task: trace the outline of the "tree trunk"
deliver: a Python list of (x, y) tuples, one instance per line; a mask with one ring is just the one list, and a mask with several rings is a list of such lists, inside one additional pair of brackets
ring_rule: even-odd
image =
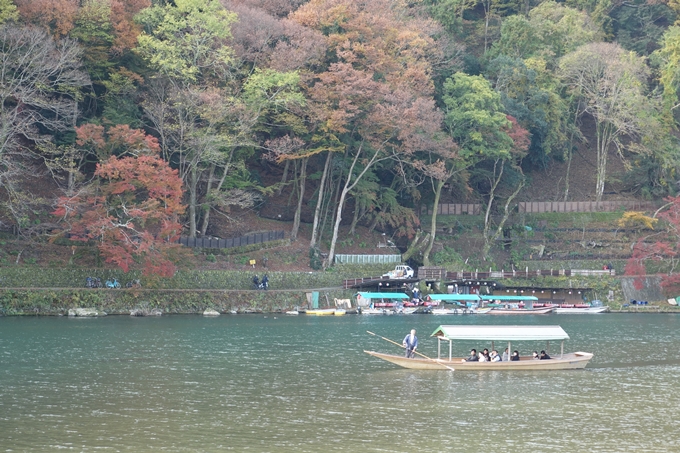
[(422, 236), (423, 232), (419, 230), (417, 231), (413, 241), (411, 243), (407, 250), (402, 256), (402, 261), (406, 262), (413, 256), (422, 249), (423, 245), (429, 241), (430, 234), (426, 233), (424, 237)]
[(356, 153), (351, 165), (343, 188), (341, 192), (340, 199), (337, 205), (337, 209), (330, 248), (328, 256), (328, 266), (332, 265), (334, 260), (335, 250), (338, 237), (340, 223), (342, 219), (342, 211), (347, 194), (352, 190), (371, 167), (379, 160), (378, 157), (379, 151), (376, 151), (371, 158), (366, 164), (364, 168), (355, 179), (354, 182), (351, 182), (353, 170), (363, 149), (363, 143), (362, 143)]
[(523, 178), (522, 180), (510, 197), (508, 197), (504, 206), (504, 212), (503, 216), (500, 221), (495, 232), (491, 238), (487, 241), (485, 236), (485, 244), (482, 251), (485, 258), (490, 253), (491, 244), (497, 240), (501, 236), (504, 225), (507, 221), (509, 217), (510, 213), (509, 207), (512, 202), (516, 197), (524, 186), (525, 182)]
[(357, 201), (355, 197), (355, 209), (354, 209), (352, 222), (350, 226), (349, 234), (353, 235), (356, 234), (356, 226), (360, 217), (359, 212), (360, 210)]
[(423, 253), (423, 266), (430, 266), (429, 256), (433, 247), (436, 235), (436, 229), (438, 209), (441, 194), (445, 181), (441, 180), (437, 180), (435, 187), (435, 196), (432, 216), (431, 221), (430, 235), (427, 247), (426, 248)]
[(325, 190), (326, 179), (329, 171), (331, 160), (332, 162), (332, 154), (329, 150), (327, 157), (324, 168), (321, 180), (319, 185), (318, 196), (314, 217), (312, 229), (312, 233), (310, 243), (310, 248), (316, 247), (317, 243), (318, 232), (319, 224), (319, 218), (321, 211)]
[(289, 170), (290, 160), (287, 160), (285, 164), (281, 182), (281, 185), (278, 190), (278, 195), (280, 195), (287, 180), (288, 170)]
[(190, 224), (189, 237), (196, 238), (196, 209), (197, 201), (198, 179), (198, 172), (196, 166), (192, 166), (190, 172), (189, 195), (189, 220)]
[(300, 223), (301, 210), (302, 208), (304, 195), (306, 182), (306, 170), (309, 157), (302, 159), (300, 171), (299, 182), (299, 198), (294, 217), (294, 221), (290, 236), (291, 241), (296, 241)]
[(490, 242), (490, 229), (491, 227), (490, 214), (495, 198), (495, 191), (502, 177), (504, 169), (505, 160), (501, 160), (500, 172), (496, 178), (496, 170), (499, 161), (497, 159), (494, 163), (494, 167), (493, 174), (495, 179), (492, 183), (491, 189), (489, 195), (489, 199), (485, 215), (483, 235), (485, 243), (482, 252), (482, 259), (486, 260), (491, 247)]
[(606, 174), (608, 151), (612, 141), (612, 126), (608, 123), (602, 122), (597, 124), (597, 171), (596, 194), (596, 202), (600, 202), (604, 193)]

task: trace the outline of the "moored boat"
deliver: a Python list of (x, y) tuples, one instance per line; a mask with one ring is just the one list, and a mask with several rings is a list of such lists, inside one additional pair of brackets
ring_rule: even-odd
[(587, 307), (580, 307), (576, 306), (572, 307), (557, 306), (555, 309), (555, 313), (560, 314), (593, 314), (604, 313), (609, 311), (609, 307), (605, 306), (597, 307), (585, 306)]
[(488, 314), (495, 315), (515, 315), (538, 314), (549, 314), (554, 312), (556, 308), (552, 307), (532, 308), (516, 307), (508, 305), (503, 306), (495, 306), (491, 308)]
[[(432, 335), (438, 339), (438, 351), (437, 358), (407, 358), (402, 355), (385, 354), (373, 351), (363, 351), (372, 356), (393, 363), (404, 368), (420, 370), (443, 370), (452, 368), (458, 371), (527, 371), (580, 369), (584, 368), (593, 357), (592, 353), (584, 352), (564, 353), (564, 340), (569, 339), (568, 334), (559, 326), (554, 325), (546, 326), (504, 326), (482, 325), (440, 325)], [(520, 341), (547, 341), (545, 350), (550, 351), (550, 341), (561, 341), (560, 353), (547, 360), (537, 360), (529, 356), (520, 356), (520, 360), (514, 361), (486, 362), (467, 362), (461, 357), (452, 357), (452, 346), (453, 340), (478, 341), (490, 341), (492, 351), (496, 342), (507, 345), (508, 351), (512, 351), (512, 343)], [(441, 341), (449, 341), (449, 353), (447, 358), (441, 358)]]
[(325, 309), (318, 309), (306, 310), (306, 314), (309, 315), (322, 316), (326, 316), (335, 315), (336, 309), (334, 308), (329, 308)]

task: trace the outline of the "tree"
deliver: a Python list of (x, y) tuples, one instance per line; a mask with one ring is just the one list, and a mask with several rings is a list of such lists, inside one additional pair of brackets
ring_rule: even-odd
[(7, 194), (3, 204), (19, 222), (20, 228), (26, 217), (25, 198), (21, 196), (18, 183), (23, 172), (31, 170), (26, 166), (35, 155), (32, 146), (41, 146), (52, 142), (54, 135), (64, 133), (72, 129), (78, 114), (78, 102), (82, 88), (90, 84), (89, 77), (81, 70), (80, 49), (74, 41), (67, 39), (55, 42), (45, 31), (32, 27), (18, 27), (10, 24), (0, 25), (0, 186)]
[(582, 47), (560, 59), (560, 75), (569, 86), (579, 102), (583, 105), (582, 113), (592, 115), (596, 124), (596, 135), (597, 179), (595, 191), (596, 201), (600, 201), (604, 192), (606, 177), (608, 153), (613, 146), (621, 157), (624, 148), (633, 151), (641, 151), (641, 147), (625, 145), (623, 139), (630, 140), (639, 145), (641, 136), (649, 126), (646, 122), (654, 121), (653, 104), (645, 97), (645, 86), (648, 75), (648, 69), (643, 59), (615, 44), (603, 43), (592, 43)]
[[(680, 275), (676, 271), (680, 254), (680, 196), (672, 196), (665, 199), (667, 203), (654, 214), (651, 218), (634, 213), (628, 213), (620, 220), (620, 224), (629, 225), (632, 221), (652, 229), (660, 224), (664, 227), (644, 237), (639, 238), (633, 247), (633, 254), (626, 264), (625, 275), (640, 276), (647, 274), (645, 263), (649, 261), (662, 261), (670, 265), (669, 271), (663, 274), (661, 280), (661, 286), (670, 293), (677, 293), (680, 289)], [(634, 283), (638, 289), (642, 289), (642, 281), (637, 279)]]
[(325, 127), (340, 137), (346, 147), (346, 172), (338, 183), (339, 193), (328, 260), (333, 263), (339, 228), (346, 200), (362, 178), (378, 163), (389, 159), (408, 160), (408, 156), (431, 145), (433, 132), (440, 129), (436, 108), (432, 100), (433, 86), (429, 72), (431, 67), (425, 57), (430, 49), (434, 50), (433, 40), (423, 32), (417, 22), (409, 20), (408, 11), (399, 3), (383, 1), (372, 2), (370, 6), (345, 0), (312, 0), (304, 5), (291, 16), (293, 20), (325, 33), (330, 55), (326, 71), (316, 76), (309, 91), (314, 102), (318, 103)]
[(672, 117), (675, 110), (680, 104), (678, 101), (678, 92), (680, 89), (680, 26), (675, 25), (668, 28), (664, 34), (661, 43), (661, 48), (657, 50), (653, 53), (652, 57), (659, 62), (660, 72), (660, 82), (663, 88), (663, 103), (665, 112), (668, 117)]
[(60, 198), (54, 214), (69, 224), (66, 230), (72, 239), (84, 241), (94, 240), (107, 262), (114, 263), (125, 272), (136, 266), (142, 267), (145, 275), (173, 276), (176, 270), (177, 250), (181, 247), (176, 242), (181, 231), (180, 216), (183, 212), (181, 183), (176, 170), (172, 170), (167, 163), (155, 155), (145, 154), (136, 157), (120, 157), (112, 156), (105, 162), (98, 165), (95, 175), (100, 179), (100, 184), (90, 187), (89, 191), (83, 191), (76, 196)]
[(487, 77), (501, 95), (501, 99), (505, 112), (517, 119), (518, 122), (531, 133), (531, 141), (527, 161), (538, 167), (546, 166), (552, 158), (561, 158), (568, 153), (569, 136), (572, 126), (570, 122), (569, 102), (561, 96), (563, 86), (559, 79), (546, 66), (545, 60), (538, 58), (529, 58), (525, 60), (500, 56), (490, 62), (487, 72)]
[(0, 0), (0, 25), (6, 22), (11, 21), (16, 21), (19, 17), (18, 11), (16, 5), (10, 0)]
[(73, 27), (80, 2), (79, 0), (14, 0), (21, 16), (26, 22), (40, 26), (47, 30), (51, 31), (55, 36), (60, 37), (66, 36)]
[(138, 45), (136, 50), (153, 68), (169, 78), (183, 84), (190, 84), (211, 78), (222, 79), (228, 74), (233, 57), (233, 50), (226, 44), (226, 40), (231, 37), (230, 26), (236, 20), (236, 15), (222, 7), (218, 0), (176, 0), (163, 6), (152, 6), (141, 11), (136, 18), (145, 30), (138, 36)]
[[(528, 132), (519, 126), (514, 118), (508, 116), (503, 112), (500, 95), (492, 89), (488, 81), (480, 76), (471, 76), (461, 73), (456, 73), (444, 84), (445, 122), (452, 137), (459, 146), (459, 155), (464, 161), (464, 165), (470, 167), (472, 175), (487, 192), (487, 201), (484, 226), (485, 245), (482, 253), (483, 259), (487, 258), (492, 243), (502, 229), (509, 213), (509, 206), (524, 185), (524, 178), (519, 164), (524, 156), (529, 145)], [(506, 167), (511, 167), (519, 177), (508, 184), (514, 188), (506, 191), (504, 215), (493, 233), (491, 214), (494, 203), (499, 195), (499, 188), (506, 175)]]
[(602, 40), (605, 36), (601, 29), (586, 13), (552, 1), (546, 1), (531, 10), (528, 17), (517, 15), (511, 16), (505, 19), (501, 28), (501, 38), (494, 44), (490, 53), (492, 58), (497, 56), (504, 55), (510, 57), (525, 59), (533, 57), (540, 57), (552, 65), (555, 60), (585, 44)]

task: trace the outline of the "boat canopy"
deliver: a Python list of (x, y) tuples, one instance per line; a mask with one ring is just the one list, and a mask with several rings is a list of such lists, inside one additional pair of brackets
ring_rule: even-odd
[(480, 301), (480, 295), (470, 294), (430, 294), (431, 300), (440, 300), (447, 301), (451, 300), (458, 301)]
[(534, 296), (512, 296), (490, 295), (481, 295), (482, 300), (487, 301), (497, 300), (502, 301), (536, 301), (539, 299)]
[(560, 340), (570, 339), (568, 335), (561, 327), (556, 325), (546, 326), (509, 326), (487, 325), (441, 325), (430, 335), (448, 340), (474, 340), (507, 341)]
[(409, 299), (409, 296), (404, 293), (389, 293), (367, 292), (359, 292), (358, 295), (365, 299)]

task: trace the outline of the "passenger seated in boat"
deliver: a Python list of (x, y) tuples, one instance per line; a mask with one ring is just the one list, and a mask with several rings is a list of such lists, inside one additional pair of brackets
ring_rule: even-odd
[(479, 362), (487, 362), (489, 361), (485, 355), (484, 356), (483, 352), (480, 352), (478, 356), (479, 356)]
[(505, 348), (504, 352), (502, 356), (502, 361), (509, 361), (509, 355), (508, 348)]
[(470, 356), (464, 359), (463, 358), (463, 362), (475, 362), (479, 361), (479, 357), (478, 357), (476, 349), (471, 349), (470, 354)]
[(517, 350), (514, 350), (510, 358), (510, 361), (519, 361), (520, 359), (520, 358), (519, 354)]
[(539, 360), (539, 356), (537, 351), (534, 351), (532, 354), (533, 359), (535, 360)]
[(496, 350), (492, 350), (490, 354), (490, 361), (493, 362), (499, 362), (501, 361), (501, 357)]
[(490, 356), (489, 350), (486, 348), (485, 348), (482, 353), (486, 360), (486, 361), (490, 361), (491, 357)]
[(543, 349), (540, 353), (540, 360), (544, 360), (551, 359), (551, 358)]

